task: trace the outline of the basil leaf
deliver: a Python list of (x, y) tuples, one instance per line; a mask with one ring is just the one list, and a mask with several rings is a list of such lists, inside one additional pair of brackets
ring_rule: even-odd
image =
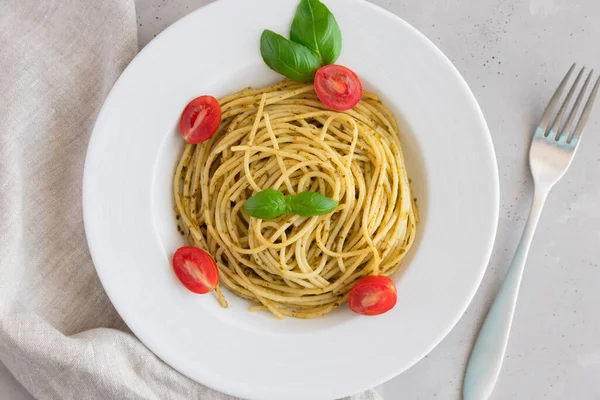
[(293, 80), (303, 82), (313, 81), (316, 70), (321, 66), (319, 57), (312, 51), (301, 44), (293, 42), (274, 32), (266, 29), (261, 36), (260, 47), (262, 58), (269, 67), (275, 71)]
[(287, 213), (292, 212), (304, 217), (309, 217), (331, 213), (337, 208), (339, 202), (315, 192), (303, 192), (295, 196), (290, 195), (286, 197), (278, 190), (268, 189), (262, 191), (247, 199), (244, 205), (244, 209), (247, 214), (253, 217), (266, 220), (275, 218)]
[(289, 208), (291, 208), (291, 211), (303, 217), (310, 217), (320, 215), (324, 215), (332, 212), (337, 208), (339, 201), (331, 199), (316, 192), (307, 192), (309, 191), (300, 193), (296, 196), (289, 196), (288, 199)]
[(247, 214), (253, 217), (266, 220), (278, 217), (286, 212), (286, 200), (284, 195), (279, 190), (268, 189), (260, 192), (250, 197), (244, 204), (244, 209)]
[(342, 46), (342, 37), (340, 29), (335, 18), (328, 8), (320, 0), (301, 0), (296, 12), (292, 25), (290, 33), (290, 39), (305, 46), (317, 54), (321, 62), (321, 65), (332, 64), (336, 61), (340, 54)]

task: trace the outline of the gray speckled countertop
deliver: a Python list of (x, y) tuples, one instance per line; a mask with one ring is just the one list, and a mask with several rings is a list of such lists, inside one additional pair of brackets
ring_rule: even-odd
[[(531, 183), (526, 156), (532, 129), (553, 91), (571, 63), (575, 61), (600, 69), (600, 0), (372, 0), (377, 4), (397, 14), (428, 36), (454, 63), (474, 92), (485, 115), (491, 131), (499, 165), (501, 192), (500, 218), (496, 244), (487, 273), (475, 299), (457, 326), (435, 350), (410, 370), (384, 385), (383, 390), (386, 400), (407, 399), (459, 399), (465, 365), (478, 328), (501, 282), (519, 238), (531, 197)], [(530, 253), (508, 351), (501, 377), (493, 396), (493, 400), (582, 399), (600, 399), (600, 104), (592, 116), (582, 147), (570, 170), (550, 196)], [(179, 18), (205, 4), (211, 0), (137, 0), (140, 45), (144, 46), (155, 35)], [(0, 397), (12, 400), (31, 399), (6, 371), (0, 365)]]

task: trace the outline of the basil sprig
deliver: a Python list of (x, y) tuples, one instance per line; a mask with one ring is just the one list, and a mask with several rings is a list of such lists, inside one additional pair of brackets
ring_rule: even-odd
[(316, 72), (321, 66), (334, 63), (340, 55), (342, 44), (341, 31), (334, 16), (326, 6), (319, 0), (301, 0), (295, 14), (290, 33), (290, 40), (270, 30), (265, 30), (261, 36), (260, 47), (262, 58), (271, 69), (293, 80), (304, 82), (312, 81)]
[(309, 217), (328, 214), (332, 212), (337, 208), (339, 201), (331, 199), (318, 193), (307, 191), (299, 193), (297, 196), (290, 195), (286, 196), (280, 191), (271, 189), (261, 191), (248, 199), (244, 204), (244, 209), (247, 214), (253, 217), (266, 220), (273, 219), (287, 213), (295, 213), (304, 217)]

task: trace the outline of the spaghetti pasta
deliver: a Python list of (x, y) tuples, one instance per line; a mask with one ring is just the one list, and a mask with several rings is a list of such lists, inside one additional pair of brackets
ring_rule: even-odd
[[(367, 275), (389, 275), (398, 270), (415, 237), (416, 211), (412, 200), (396, 122), (390, 112), (373, 94), (365, 93), (357, 106), (345, 112), (330, 111), (319, 101), (312, 85), (287, 80), (277, 85), (260, 89), (246, 89), (220, 100), (222, 120), (217, 132), (206, 142), (186, 146), (176, 169), (173, 185), (176, 208), (185, 235), (190, 244), (206, 250), (214, 257), (221, 273), (221, 282), (232, 292), (257, 304), (252, 310), (266, 309), (278, 317), (290, 316), (304, 318), (320, 317), (343, 304), (356, 281)], [(303, 191), (315, 191), (340, 202), (332, 214), (312, 217), (287, 214), (272, 220), (262, 220), (250, 217), (243, 210), (244, 201), (263, 189), (276, 189), (294, 196)], [(217, 293), (223, 306), (227, 304), (218, 287)]]

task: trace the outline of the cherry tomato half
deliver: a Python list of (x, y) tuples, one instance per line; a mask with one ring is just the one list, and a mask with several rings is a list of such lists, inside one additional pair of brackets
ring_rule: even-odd
[(216, 263), (208, 253), (198, 248), (190, 246), (186, 246), (178, 249), (175, 253), (172, 260), (174, 272), (183, 285), (189, 290), (198, 294), (205, 294), (213, 290), (216, 286), (219, 280), (219, 272)]
[(391, 309), (395, 306), (397, 299), (397, 293), (396, 288), (392, 280), (385, 276), (367, 276), (357, 282), (350, 292), (348, 301), (349, 307), (352, 311), (359, 314), (371, 316), (383, 314)]
[(314, 85), (317, 96), (326, 107), (338, 111), (346, 111), (357, 105), (362, 96), (362, 85), (358, 77), (354, 72), (347, 68), (339, 65), (326, 65), (317, 70), (315, 76)]
[(209, 139), (218, 129), (221, 119), (221, 109), (218, 100), (211, 96), (201, 96), (191, 101), (185, 108), (181, 116), (179, 129), (181, 134), (188, 143), (193, 144), (197, 144)]

